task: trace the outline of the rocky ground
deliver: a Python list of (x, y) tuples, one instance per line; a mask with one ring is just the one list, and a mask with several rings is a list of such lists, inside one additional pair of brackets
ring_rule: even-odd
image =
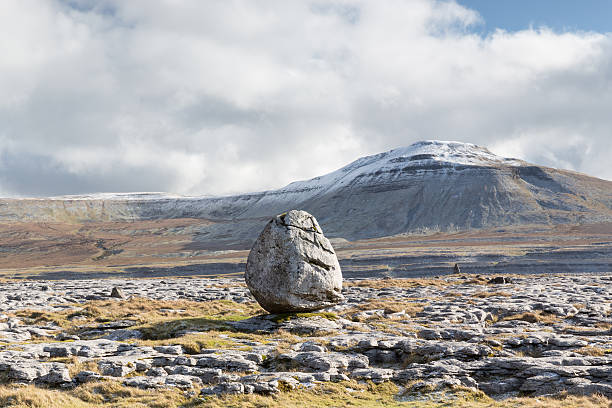
[[(426, 404), (435, 397), (448, 400), (450, 393), (470, 396), (476, 400), (502, 404), (522, 397), (572, 395), (599, 395), (595, 405), (608, 406), (612, 397), (612, 274), (596, 275), (559, 275), (507, 277), (494, 280), (476, 275), (456, 275), (434, 279), (347, 280), (344, 285), (345, 302), (319, 312), (287, 315), (267, 315), (255, 302), (241, 280), (213, 279), (25, 281), (0, 281), (0, 393), (0, 406), (26, 405), (16, 384), (30, 384), (28, 390), (65, 393), (73, 406), (94, 406), (118, 401), (116, 395), (130, 396), (134, 389), (176, 393), (178, 400), (157, 399), (158, 406), (246, 404), (257, 396), (264, 406), (294, 393), (316, 394), (317, 389), (331, 390), (324, 398), (342, 397), (345, 405), (353, 398), (385, 405), (382, 396), (370, 401), (367, 395), (385, 392), (393, 404)], [(100, 384), (115, 390), (105, 397)]]

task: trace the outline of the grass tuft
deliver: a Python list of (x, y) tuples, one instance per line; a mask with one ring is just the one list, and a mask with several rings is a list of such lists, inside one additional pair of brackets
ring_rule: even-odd
[(507, 316), (502, 319), (503, 321), (520, 320), (531, 323), (551, 324), (559, 322), (560, 318), (553, 314), (547, 314), (540, 311), (534, 312), (528, 312), (520, 314), (515, 315)]
[(582, 355), (589, 356), (602, 357), (608, 354), (612, 354), (612, 349), (609, 348), (607, 349), (591, 346), (587, 346), (574, 350), (573, 351)]

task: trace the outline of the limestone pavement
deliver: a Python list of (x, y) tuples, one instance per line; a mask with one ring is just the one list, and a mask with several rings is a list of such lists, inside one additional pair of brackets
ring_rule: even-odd
[[(344, 301), (319, 313), (283, 316), (262, 314), (239, 320), (227, 320), (228, 338), (238, 345), (234, 348), (204, 348), (196, 354), (189, 354), (180, 344), (146, 345), (138, 341), (144, 336), (131, 319), (109, 322), (69, 332), (50, 322), (32, 324), (15, 315), (21, 310), (61, 311), (78, 309), (93, 300), (109, 299), (113, 288), (121, 288), (121, 296), (165, 300), (226, 301), (245, 304), (255, 301), (239, 279), (89, 280), (61, 281), (9, 281), (0, 283), (0, 378), (5, 382), (46, 384), (55, 387), (71, 387), (88, 381), (115, 380), (129, 386), (144, 388), (174, 387), (200, 389), (201, 395), (254, 393), (267, 394), (302, 387), (311, 387), (321, 382), (352, 379), (376, 382), (393, 381), (417, 393), (460, 386), (477, 389), (496, 397), (519, 395), (550, 395), (565, 391), (572, 394), (602, 394), (612, 398), (612, 274), (513, 277), (509, 283), (495, 284), (473, 275), (455, 276), (421, 281), (399, 280), (344, 281)], [(89, 364), (90, 368), (73, 373), (62, 357)], [(283, 333), (294, 333), (296, 340), (280, 348)], [(257, 335), (267, 336), (265, 340), (258, 340)], [(244, 333), (256, 334), (247, 338)]]

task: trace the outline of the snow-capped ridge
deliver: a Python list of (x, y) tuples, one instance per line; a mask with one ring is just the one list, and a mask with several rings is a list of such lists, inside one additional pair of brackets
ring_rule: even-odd
[(333, 172), (307, 180), (294, 182), (279, 190), (285, 192), (290, 192), (334, 189), (354, 183), (356, 179), (378, 177), (385, 173), (390, 174), (399, 169), (406, 170), (412, 169), (423, 171), (429, 164), (438, 171), (441, 164), (451, 167), (455, 165), (470, 166), (496, 166), (500, 165), (513, 166), (524, 164), (521, 160), (497, 156), (484, 147), (469, 143), (450, 141), (426, 140), (417, 142), (405, 147), (396, 148), (386, 152), (360, 158), (349, 164)]
[(129, 192), (127, 193), (96, 193), (72, 195), (65, 195), (49, 197), (48, 199), (55, 200), (71, 200), (75, 201), (84, 200), (114, 200), (129, 201), (173, 199), (185, 199), (206, 198), (209, 196), (186, 196), (172, 193), (160, 192)]

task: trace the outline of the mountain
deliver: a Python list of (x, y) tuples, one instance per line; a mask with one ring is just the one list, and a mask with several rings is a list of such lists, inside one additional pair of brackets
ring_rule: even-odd
[(107, 194), (56, 197), (40, 199), (0, 199), (0, 221), (65, 222), (128, 221), (187, 218), (204, 220), (194, 235), (194, 245), (203, 248), (247, 248), (271, 216), (292, 209), (304, 209), (316, 216), (328, 236), (352, 240), (410, 233), (463, 230), (529, 224), (546, 225), (612, 222), (612, 182), (591, 177), (575, 172), (538, 166), (520, 160), (499, 157), (482, 147), (467, 143), (434, 141), (421, 141), (409, 146), (361, 158), (334, 172), (305, 181), (294, 182), (281, 189), (223, 197), (188, 197), (155, 193)]

